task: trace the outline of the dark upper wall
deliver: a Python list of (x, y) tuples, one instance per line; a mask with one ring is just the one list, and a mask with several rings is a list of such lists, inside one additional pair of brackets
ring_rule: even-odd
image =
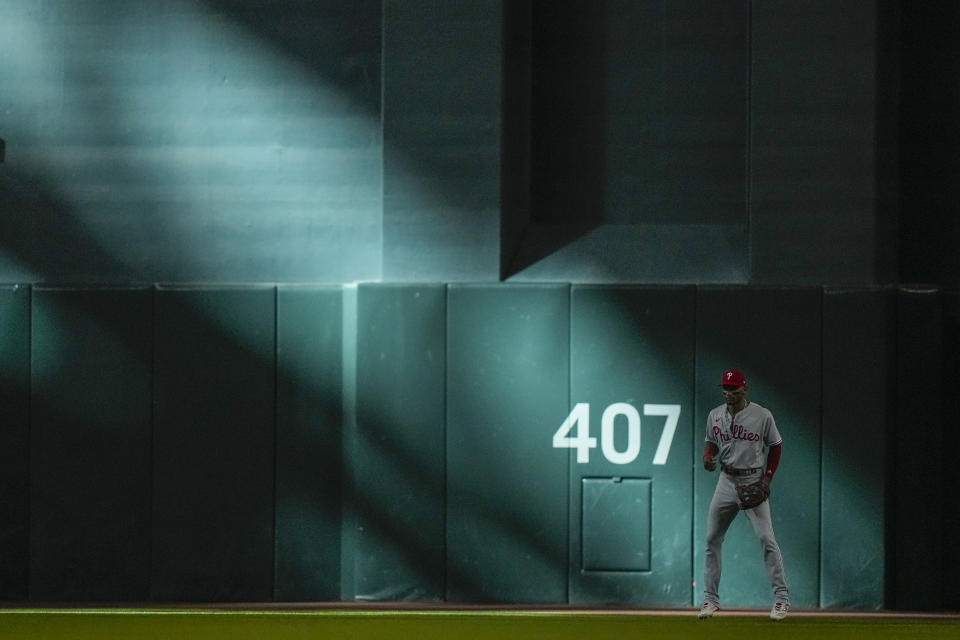
[(909, 282), (939, 282), (955, 287), (960, 286), (960, 253), (956, 250), (960, 241), (960, 169), (960, 123), (957, 118), (960, 101), (960, 56), (957, 51), (960, 32), (960, 5), (952, 2), (906, 3), (898, 14), (901, 54), (898, 68), (902, 105), (899, 131), (901, 188), (899, 238), (900, 279)]
[(877, 281), (877, 198), (875, 192), (877, 19), (874, 3), (860, 1), (807, 3), (691, 0), (671, 3), (605, 2), (597, 9), (583, 2), (533, 2), (532, 30), (532, 225), (513, 265), (521, 278), (551, 279), (564, 277), (669, 282), (745, 282), (768, 283), (869, 282)]
[(162, 281), (473, 281), (513, 280), (796, 284), (922, 281), (956, 284), (960, 267), (951, 248), (959, 236), (952, 177), (956, 73), (949, 73), (958, 21), (955, 7), (912, 8), (861, 0), (804, 3), (688, 0), (673, 2), (441, 2), (437, 0), (341, 2), (215, 0), (119, 5), (112, 0), (43, 4), (15, 0), (3, 3), (0, 135), (8, 144), (0, 169), (0, 281), (119, 282)]

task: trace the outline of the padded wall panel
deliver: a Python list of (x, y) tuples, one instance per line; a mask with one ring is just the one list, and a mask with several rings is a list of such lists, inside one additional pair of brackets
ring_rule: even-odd
[[(705, 288), (697, 292), (697, 358), (694, 448), (695, 459), (694, 536), (696, 589), (694, 603), (701, 602), (707, 508), (717, 482), (716, 473), (705, 472), (699, 462), (702, 451), (708, 412), (723, 402), (719, 389), (721, 372), (727, 368), (741, 368), (749, 379), (749, 399), (771, 410), (783, 439), (783, 456), (772, 487), (771, 505), (776, 536), (782, 551), (792, 603), (798, 607), (816, 607), (819, 601), (820, 490), (821, 316), (821, 288)], [(770, 606), (772, 595), (758, 542), (745, 516), (739, 516), (730, 527), (723, 548), (723, 576), (720, 586), (721, 603), (727, 606)]]
[(30, 378), (30, 288), (20, 285), (0, 286), (0, 600), (13, 600), (25, 598), (28, 590), (29, 514)]
[(448, 292), (447, 407), (447, 595), (448, 601), (559, 602), (567, 601), (567, 567), (568, 452), (551, 448), (552, 436), (568, 413), (569, 334), (569, 287), (558, 285), (451, 285)]
[(827, 290), (824, 295), (823, 318), (822, 491), (820, 607), (829, 608), (883, 608), (886, 563), (885, 528), (879, 525), (885, 516), (887, 470), (885, 465), (886, 439), (890, 421), (888, 413), (892, 389), (889, 378), (895, 353), (894, 324), (895, 301), (889, 290)]
[[(693, 288), (662, 288), (574, 286), (571, 295), (571, 409), (580, 403), (589, 403), (591, 435), (597, 438), (597, 448), (589, 450), (589, 462), (578, 462), (577, 451), (570, 450), (570, 601), (575, 602), (611, 602), (677, 607), (690, 602), (692, 517), (691, 434), (693, 430), (693, 406), (695, 293)], [(650, 571), (592, 571), (583, 569), (580, 513), (585, 508), (580, 486), (584, 477), (641, 478), (652, 479)], [(617, 463), (605, 450), (602, 440), (604, 412), (618, 402), (632, 406), (640, 423), (640, 447), (634, 459)], [(613, 451), (622, 453), (629, 450), (628, 418), (622, 414), (613, 421)], [(672, 407), (679, 411), (672, 436), (668, 429), (671, 419), (661, 407)], [(632, 543), (642, 546), (644, 540), (638, 539)], [(664, 460), (656, 459), (662, 450)]]
[(34, 288), (32, 310), (31, 395), (32, 432), (31, 443), (31, 546), (30, 597), (42, 600), (144, 600), (148, 598), (150, 573), (151, 445), (152, 290), (147, 288), (124, 290), (94, 290)]
[[(944, 589), (942, 606), (945, 610), (960, 611), (960, 584), (951, 577), (960, 574), (960, 549), (955, 541), (960, 540), (960, 492), (956, 491), (945, 492), (941, 508), (944, 520), (943, 543), (943, 569), (945, 578), (941, 583)], [(944, 390), (960, 390), (960, 291), (943, 291), (944, 325), (943, 363), (944, 367), (942, 385)], [(941, 460), (943, 472), (943, 485), (950, 487), (960, 487), (960, 465), (954, 464), (952, 456), (943, 456)], [(945, 424), (950, 424), (951, 416), (960, 416), (960, 393), (946, 392), (943, 395), (944, 402), (943, 413)], [(944, 432), (943, 439), (944, 446), (948, 446), (949, 436)]]
[(895, 452), (892, 489), (895, 514), (893, 518), (893, 606), (902, 610), (932, 610), (942, 606), (942, 583), (955, 577), (944, 573), (943, 557), (936, 550), (943, 542), (943, 493), (956, 490), (930, 481), (931, 475), (939, 476), (943, 445), (955, 446), (955, 435), (951, 429), (949, 442), (944, 441), (942, 384), (944, 323), (941, 291), (937, 287), (900, 288), (897, 298), (896, 414), (889, 444)]
[(279, 601), (338, 600), (340, 595), (341, 459), (342, 397), (342, 291), (340, 286), (280, 286), (277, 292), (277, 434), (275, 576), (274, 596)]
[(255, 601), (271, 599), (273, 591), (275, 290), (271, 287), (162, 289), (157, 290), (156, 323), (152, 598), (163, 600)]
[(357, 334), (357, 428), (353, 456), (355, 485), (348, 496), (354, 506), (358, 523), (355, 532), (355, 598), (374, 600), (442, 600), (444, 596), (445, 438), (445, 378), (446, 288), (441, 285), (360, 285), (358, 289)]

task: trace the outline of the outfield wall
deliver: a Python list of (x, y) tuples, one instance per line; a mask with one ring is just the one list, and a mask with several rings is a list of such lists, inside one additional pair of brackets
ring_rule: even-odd
[[(774, 484), (774, 517), (796, 606), (938, 608), (948, 595), (942, 584), (952, 561), (943, 542), (956, 532), (952, 499), (935, 488), (948, 482), (941, 404), (947, 373), (956, 377), (956, 295), (932, 289), (866, 289), (468, 284), (346, 286), (255, 286), (71, 288), (15, 286), (1, 288), (4, 476), (0, 591), (5, 599), (41, 601), (272, 601), (391, 600), (687, 606), (700, 599), (705, 514), (715, 479), (699, 466), (706, 413), (720, 402), (716, 376), (731, 365), (747, 371), (754, 401), (772, 409), (784, 438), (784, 456)], [(764, 606), (770, 598), (757, 541), (742, 517), (726, 538), (722, 597), (727, 605)], [(553, 446), (564, 423), (570, 425), (568, 449)]]

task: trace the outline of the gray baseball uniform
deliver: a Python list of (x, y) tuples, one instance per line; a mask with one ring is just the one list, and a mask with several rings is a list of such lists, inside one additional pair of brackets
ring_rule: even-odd
[[(765, 448), (781, 444), (781, 438), (770, 410), (749, 401), (747, 406), (734, 416), (730, 415), (725, 404), (714, 408), (708, 415), (705, 441), (719, 447), (717, 458), (721, 464), (721, 472), (708, 512), (704, 581), (704, 596), (706, 601), (719, 605), (719, 585), (721, 573), (721, 547), (728, 528), (740, 510), (736, 485), (755, 482), (763, 476), (765, 465)], [(774, 535), (769, 499), (745, 513), (762, 545), (766, 568), (776, 600), (789, 604), (789, 594), (780, 550)], [(730, 468), (736, 475), (725, 470)]]

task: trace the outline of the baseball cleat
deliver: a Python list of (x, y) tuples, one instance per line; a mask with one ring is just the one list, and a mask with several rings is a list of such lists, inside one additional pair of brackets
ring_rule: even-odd
[(773, 606), (770, 613), (770, 618), (775, 621), (783, 620), (786, 616), (790, 609), (789, 603), (777, 601)]
[(721, 608), (717, 605), (708, 601), (702, 605), (697, 618), (702, 619), (706, 619), (712, 617), (714, 613)]

